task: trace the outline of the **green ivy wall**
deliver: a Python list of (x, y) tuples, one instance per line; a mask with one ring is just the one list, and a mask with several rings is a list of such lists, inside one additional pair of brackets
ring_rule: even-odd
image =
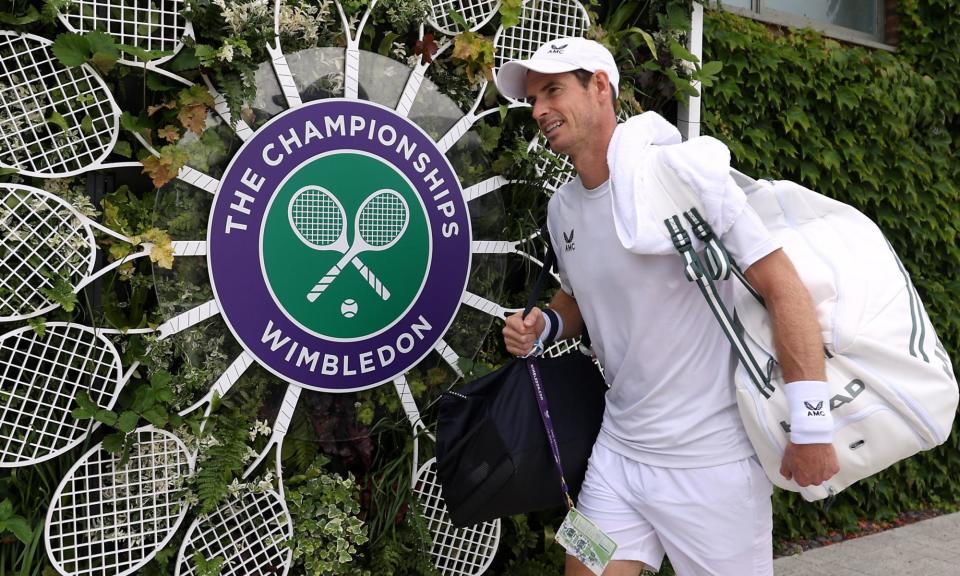
[[(960, 247), (957, 242), (960, 223), (960, 106), (957, 96), (960, 85), (960, 2), (944, 0), (906, 0), (899, 3), (901, 29), (896, 53), (841, 44), (810, 31), (785, 30), (712, 9), (705, 16), (704, 61), (718, 60), (725, 64), (714, 85), (704, 90), (703, 131), (728, 143), (738, 169), (759, 177), (791, 179), (861, 209), (878, 223), (909, 269), (941, 338), (955, 362), (960, 356)], [(928, 507), (953, 509), (960, 500), (960, 455), (957, 430), (944, 446), (900, 464), (841, 493), (829, 510), (783, 492), (775, 497), (775, 531), (779, 539), (801, 538), (834, 530), (857, 530), (858, 519), (889, 520), (904, 510)]]

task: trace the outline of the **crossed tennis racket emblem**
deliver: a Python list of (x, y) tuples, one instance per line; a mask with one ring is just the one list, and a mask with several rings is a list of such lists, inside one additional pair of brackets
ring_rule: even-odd
[(348, 242), (346, 213), (340, 201), (325, 188), (315, 185), (308, 185), (296, 192), (289, 203), (288, 215), (291, 226), (301, 241), (312, 249), (337, 252), (343, 255), (308, 292), (305, 297), (312, 303), (333, 283), (348, 264), (352, 264), (377, 294), (384, 300), (390, 299), (390, 292), (358, 256), (363, 252), (383, 251), (393, 246), (403, 235), (409, 222), (409, 210), (407, 202), (399, 192), (388, 189), (381, 189), (364, 199), (355, 217), (353, 243)]

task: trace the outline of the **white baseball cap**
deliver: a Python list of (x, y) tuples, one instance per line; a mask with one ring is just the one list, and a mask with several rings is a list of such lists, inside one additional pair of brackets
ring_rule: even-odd
[(607, 74), (615, 94), (618, 95), (619, 74), (612, 54), (607, 48), (595, 41), (577, 37), (567, 37), (548, 41), (538, 48), (530, 59), (509, 61), (500, 68), (496, 77), (496, 84), (502, 95), (515, 99), (523, 99), (527, 97), (527, 71), (532, 71), (549, 74), (569, 72), (581, 69), (594, 73), (602, 70)]

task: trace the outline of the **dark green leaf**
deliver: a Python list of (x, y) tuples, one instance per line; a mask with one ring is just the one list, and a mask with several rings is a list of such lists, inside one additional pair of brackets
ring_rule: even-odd
[(169, 421), (168, 414), (162, 407), (156, 406), (143, 412), (142, 416), (153, 425), (157, 427), (165, 427)]
[(69, 132), (70, 128), (65, 118), (58, 112), (54, 110), (46, 120), (47, 124), (52, 124), (60, 128), (65, 132)]
[(128, 410), (121, 413), (117, 421), (117, 428), (124, 433), (129, 433), (136, 429), (139, 420), (139, 416), (137, 413)]
[(457, 11), (452, 9), (448, 11), (448, 16), (459, 26), (461, 31), (467, 31), (470, 27), (465, 18)]
[(94, 419), (108, 426), (114, 427), (117, 422), (118, 415), (114, 411), (105, 409), (98, 409), (94, 414)]
[(132, 148), (129, 142), (123, 140), (119, 140), (115, 145), (113, 151), (116, 154), (126, 158), (132, 158)]
[(33, 531), (30, 525), (25, 518), (19, 517), (13, 517), (6, 521), (6, 529), (10, 531), (25, 545), (29, 544), (33, 538)]
[(126, 435), (120, 431), (106, 436), (105, 436), (102, 442), (103, 449), (108, 452), (116, 454), (123, 450)]
[(63, 33), (58, 35), (52, 47), (53, 53), (64, 66), (73, 67), (81, 65), (87, 62), (91, 53), (90, 45), (88, 39), (80, 34), (72, 33)]

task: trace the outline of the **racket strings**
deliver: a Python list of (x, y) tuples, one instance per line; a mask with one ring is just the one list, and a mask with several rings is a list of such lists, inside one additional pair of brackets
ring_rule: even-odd
[(98, 450), (71, 473), (64, 483), (58, 499), (51, 510), (48, 526), (48, 554), (64, 572), (77, 575), (105, 575), (125, 571), (143, 562), (175, 528), (179, 520), (183, 494), (182, 480), (190, 473), (189, 456), (179, 443), (168, 435), (141, 429), (126, 466), (120, 466), (119, 456)]
[(0, 463), (18, 463), (44, 457), (61, 449), (86, 433), (91, 424), (77, 422), (70, 413), (76, 406), (74, 399), (79, 392), (87, 392), (96, 406), (107, 407), (112, 397), (112, 391), (120, 374), (120, 364), (115, 352), (102, 344), (92, 332), (69, 326), (48, 326), (42, 339), (31, 330), (20, 331), (0, 341), (0, 452)]
[(66, 68), (56, 61), (48, 45), (26, 37), (4, 34), (0, 39), (0, 132), (6, 136), (0, 149), (0, 163), (26, 170), (46, 174), (71, 172), (101, 160), (108, 154), (113, 142), (116, 120), (109, 95), (90, 72), (82, 67)]
[(219, 557), (224, 559), (220, 574), (226, 576), (260, 573), (265, 574), (282, 572), (290, 550), (285, 543), (290, 535), (290, 518), (282, 501), (276, 492), (270, 490), (258, 493), (246, 491), (239, 496), (226, 503), (205, 518), (188, 537), (190, 541), (186, 546), (187, 553), (182, 554), (178, 575), (195, 575), (198, 571), (192, 559), (193, 553), (199, 553), (205, 560)]
[(150, 51), (176, 51), (179, 47), (186, 30), (186, 20), (180, 13), (184, 5), (183, 0), (72, 0), (62, 16), (66, 24), (78, 32), (83, 33), (94, 30), (105, 32), (115, 37), (120, 44), (132, 45)]
[(433, 0), (430, 4), (430, 8), (433, 19), (441, 30), (448, 32), (456, 32), (460, 27), (450, 15), (451, 11), (458, 12), (471, 28), (479, 26), (491, 19), (499, 7), (499, 0)]
[(382, 247), (396, 240), (405, 227), (407, 219), (407, 207), (399, 195), (388, 193), (381, 193), (372, 198), (360, 211), (358, 221), (358, 234), (364, 241), (372, 247)]
[(574, 0), (538, 0), (526, 4), (522, 11), (519, 23), (515, 26), (503, 30), (498, 39), (498, 45), (495, 49), (495, 74), (506, 61), (528, 59), (544, 42), (563, 37), (582, 37), (589, 27), (589, 22), (579, 3)]
[(499, 530), (496, 522), (486, 522), (463, 528), (456, 528), (450, 521), (446, 506), (441, 496), (441, 488), (436, 475), (435, 459), (430, 465), (422, 468), (416, 482), (414, 490), (418, 500), (420, 511), (433, 538), (433, 542), (430, 553), (439, 572), (445, 575), (460, 575), (469, 576), (479, 574), (485, 569), (496, 552), (499, 541)]
[(333, 198), (327, 193), (317, 190), (305, 190), (292, 202), (291, 213), (293, 222), (297, 230), (306, 240), (312, 244), (323, 247), (331, 245), (339, 239), (345, 226), (341, 210)]
[(92, 265), (91, 237), (67, 205), (32, 191), (0, 186), (0, 230), (3, 234), (0, 243), (0, 317), (9, 317), (33, 312), (53, 303), (43, 292), (54, 287), (53, 277), (69, 279), (86, 276)]

